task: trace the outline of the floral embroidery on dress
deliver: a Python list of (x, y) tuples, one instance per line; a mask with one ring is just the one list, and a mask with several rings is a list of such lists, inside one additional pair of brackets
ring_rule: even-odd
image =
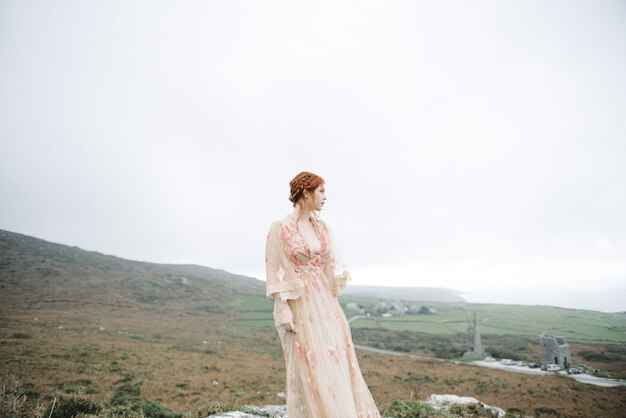
[[(296, 264), (301, 265), (306, 264), (306, 262), (302, 263), (297, 256), (303, 256), (307, 258), (312, 257), (317, 254), (311, 252), (307, 242), (297, 228), (297, 218), (293, 215), (289, 215), (287, 218), (287, 222), (281, 224), (282, 236), (287, 246), (292, 259)], [(325, 259), (329, 253), (328, 251), (327, 238), (325, 231), (325, 227), (320, 226), (321, 221), (311, 217), (313, 227), (320, 242), (321, 246), (321, 252), (318, 256)]]
[(330, 346), (328, 348), (328, 355), (336, 361), (334, 362), (338, 364), (340, 362), (340, 358), (338, 352), (336, 351), (334, 347)]
[(304, 350), (297, 340), (295, 343), (296, 349), (297, 352), (300, 358), (304, 361), (306, 360), (306, 355)]
[[(341, 274), (348, 271), (338, 262), (333, 247), (332, 236), (324, 221), (314, 216), (309, 217), (320, 244), (320, 253), (314, 252), (298, 229), (296, 218), (293, 214), (273, 223), (266, 247), (267, 297), (275, 297), (278, 293), (283, 300), (288, 300), (297, 329), (295, 333), (278, 331), (286, 363), (287, 389), (286, 393), (288, 414), (292, 418), (348, 418), (380, 418), (375, 403), (363, 378), (357, 362), (347, 320), (337, 299), (337, 290), (344, 287), (349, 278)], [(337, 406), (335, 410), (327, 409), (331, 405)]]
[(352, 378), (355, 378), (356, 376), (356, 372), (358, 369), (358, 365), (356, 361), (352, 361), (354, 362), (351, 362), (351, 374)]
[(315, 351), (308, 351), (307, 354), (307, 358), (312, 368), (315, 368), (317, 364), (317, 359)]

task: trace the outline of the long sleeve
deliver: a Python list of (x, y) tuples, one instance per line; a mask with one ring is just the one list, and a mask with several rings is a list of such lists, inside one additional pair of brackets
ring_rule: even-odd
[(333, 287), (333, 294), (338, 297), (347, 284), (351, 279), (351, 275), (346, 265), (342, 262), (335, 239), (329, 227), (324, 223), (323, 223), (326, 233), (329, 246), (329, 254), (324, 269), (325, 273), (330, 280)]
[(295, 299), (299, 298), (304, 293), (304, 284), (298, 274), (294, 271), (293, 267), (286, 256), (281, 238), (282, 230), (280, 221), (275, 221), (271, 226), (267, 236), (265, 257), (266, 265), (266, 297), (270, 299), (280, 298), (280, 300)]

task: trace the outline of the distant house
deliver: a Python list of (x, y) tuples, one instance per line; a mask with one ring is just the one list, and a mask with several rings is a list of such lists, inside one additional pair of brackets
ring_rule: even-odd
[(346, 308), (356, 312), (360, 315), (361, 315), (365, 314), (366, 310), (360, 307), (361, 306), (357, 303), (347, 303), (346, 306)]
[(540, 335), (540, 344), (541, 348), (542, 362), (548, 364), (552, 363), (557, 364), (564, 369), (568, 369), (571, 364), (571, 357), (570, 346), (562, 336), (553, 336), (545, 332)]
[(407, 308), (402, 304), (398, 302), (394, 302), (391, 306), (389, 310), (389, 312), (390, 312), (396, 315), (400, 315), (405, 314), (408, 308)]

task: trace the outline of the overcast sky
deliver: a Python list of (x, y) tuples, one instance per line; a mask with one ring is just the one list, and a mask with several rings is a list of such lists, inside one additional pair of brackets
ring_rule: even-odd
[(355, 284), (449, 287), (466, 292), (467, 300), (590, 308), (608, 311), (626, 310), (626, 13), (625, 1), (292, 1), (21, 1), (0, 0), (0, 228), (136, 260), (170, 263), (195, 263), (264, 279), (264, 243), (270, 223), (290, 212), (289, 180), (300, 171), (313, 171), (326, 179), (327, 203), (321, 215), (330, 223)]

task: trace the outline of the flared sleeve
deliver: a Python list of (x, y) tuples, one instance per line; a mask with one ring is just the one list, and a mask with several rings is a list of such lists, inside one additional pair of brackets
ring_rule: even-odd
[(284, 248), (284, 243), (282, 237), (282, 227), (280, 221), (275, 221), (271, 226), (267, 236), (265, 257), (266, 265), (266, 296), (269, 300), (279, 298), (284, 301), (288, 299), (296, 299), (303, 295), (304, 289), (304, 284), (287, 258)]
[(333, 283), (333, 294), (338, 297), (347, 284), (351, 279), (350, 273), (347, 267), (343, 262), (340, 256), (340, 252), (336, 241), (331, 230), (325, 222), (321, 221), (326, 233), (327, 240), (329, 248), (329, 251), (324, 269), (326, 275), (331, 279), (331, 283)]

